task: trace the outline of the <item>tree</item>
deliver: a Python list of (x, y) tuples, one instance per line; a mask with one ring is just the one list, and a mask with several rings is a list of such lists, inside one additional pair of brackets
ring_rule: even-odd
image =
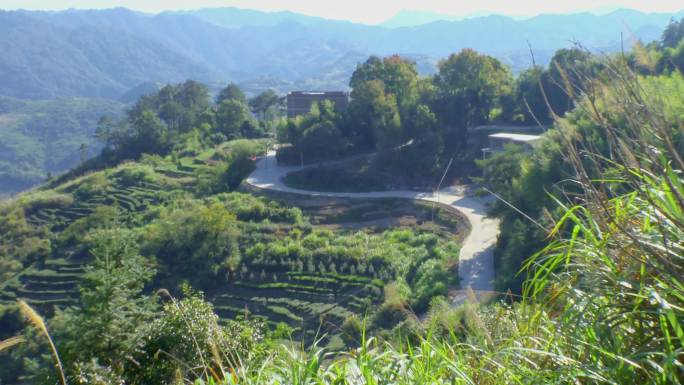
[(339, 131), (333, 122), (327, 120), (319, 122), (316, 122), (304, 130), (302, 138), (300, 142), (300, 147), (303, 152), (314, 159), (323, 159), (329, 157), (334, 157), (340, 152), (342, 144), (342, 138)]
[(104, 154), (111, 155), (113, 161), (119, 161), (124, 159), (135, 158), (144, 153), (157, 154), (167, 154), (174, 145), (181, 143), (186, 135), (210, 122), (210, 100), (208, 90), (205, 85), (190, 80), (178, 85), (167, 85), (154, 94), (141, 97), (127, 112), (125, 118), (118, 121), (114, 121), (110, 119), (101, 119), (96, 135), (105, 145)]
[(678, 46), (680, 42), (684, 39), (684, 18), (677, 22), (673, 19), (671, 19), (669, 24), (662, 34), (660, 46), (663, 48), (674, 48)]
[(201, 293), (193, 293), (189, 287), (183, 287), (185, 297), (181, 300), (172, 299), (166, 303), (160, 316), (144, 329), (146, 342), (135, 357), (139, 365), (127, 376), (131, 383), (156, 385), (171, 384), (180, 373), (182, 378), (196, 379), (202, 377), (206, 368), (219, 372), (216, 354), (220, 354), (225, 368), (233, 368), (240, 364), (237, 360), (249, 361), (250, 363), (261, 362), (266, 355), (268, 346), (265, 342), (265, 325), (259, 320), (239, 321), (229, 320), (226, 326), (221, 326), (211, 303), (205, 301)]
[(678, 71), (684, 74), (684, 40), (683, 38), (676, 47), (665, 47), (659, 52), (659, 57), (656, 66), (656, 73), (660, 74), (667, 73), (674, 71)]
[(295, 147), (297, 152), (302, 153), (308, 160), (317, 160), (329, 158), (337, 156), (345, 147), (346, 140), (344, 139), (338, 126), (338, 116), (331, 101), (326, 100), (319, 103), (314, 103), (309, 113), (294, 119), (290, 119), (283, 130), (289, 140)]
[(271, 107), (277, 105), (280, 99), (279, 97), (273, 90), (269, 89), (261, 93), (255, 97), (249, 100), (249, 105), (252, 109), (256, 115), (260, 116), (262, 120), (264, 120), (267, 112)]
[(439, 130), (437, 117), (426, 104), (413, 104), (404, 115), (403, 119), (405, 135), (413, 140), (412, 144), (403, 148), (402, 151), (393, 155), (392, 163), (395, 165), (394, 169), (402, 174), (407, 175), (424, 176), (428, 173), (431, 174), (439, 167), (439, 163), (444, 147), (443, 139)]
[(131, 122), (133, 132), (133, 136), (126, 142), (126, 148), (123, 148), (124, 153), (128, 152), (133, 157), (137, 157), (143, 153), (154, 154), (165, 154), (170, 150), (171, 144), (168, 129), (160, 119), (150, 110), (144, 110), (139, 115), (135, 116)]
[(544, 73), (543, 82), (544, 90), (548, 99), (552, 112), (559, 116), (562, 116), (573, 107), (573, 100), (579, 97), (581, 93), (581, 88), (584, 81), (583, 77), (592, 76), (591, 59), (590, 53), (577, 48), (571, 49), (561, 49), (556, 52), (550, 61), (548, 72)]
[(402, 131), (400, 115), (396, 96), (392, 94), (386, 94), (384, 84), (381, 80), (371, 80), (357, 84), (352, 93), (352, 101), (349, 107), (349, 113), (355, 127), (353, 141), (362, 148), (389, 148), (400, 143), (405, 138)]
[(238, 102), (246, 104), (247, 103), (247, 99), (245, 95), (239, 87), (235, 83), (230, 83), (224, 88), (220, 91), (216, 98), (216, 104), (219, 105), (225, 100), (234, 100)]
[(350, 87), (356, 88), (367, 82), (375, 80), (382, 81), (386, 93), (396, 95), (399, 105), (406, 103), (410, 103), (416, 95), (416, 88), (418, 81), (418, 74), (415, 67), (415, 63), (402, 58), (398, 55), (394, 55), (381, 59), (375, 56), (371, 56), (364, 64), (358, 65), (350, 80)]
[(141, 111), (148, 110), (153, 111), (169, 128), (172, 132), (177, 133), (187, 132), (199, 125), (203, 113), (208, 110), (211, 105), (209, 94), (207, 87), (202, 84), (191, 80), (189, 80), (181, 84), (175, 85), (168, 85), (159, 90), (158, 94), (144, 96), (139, 100), (129, 113), (129, 117), (138, 115)]
[(206, 206), (201, 206), (165, 211), (158, 220), (148, 226), (143, 236), (143, 250), (145, 255), (156, 256), (163, 265), (166, 274), (159, 279), (171, 279), (170, 284), (175, 284), (181, 276), (199, 288), (209, 287), (218, 283), (216, 277), (220, 270), (231, 257), (239, 253), (237, 240), (239, 235), (235, 216), (231, 213), (221, 204), (216, 203)]
[(139, 332), (140, 327), (153, 319), (157, 307), (153, 299), (141, 294), (145, 285), (156, 273), (150, 262), (139, 254), (135, 234), (128, 230), (118, 228), (97, 230), (90, 233), (86, 238), (89, 252), (94, 259), (92, 263), (87, 266), (80, 289), (80, 308), (68, 308), (64, 313), (58, 313), (54, 321), (55, 326), (56, 339), (64, 342), (61, 346), (61, 357), (71, 372), (78, 366), (95, 360), (99, 369), (104, 367), (120, 375), (125, 371), (126, 367), (135, 365), (131, 360), (132, 356), (143, 344), (142, 336)]
[(460, 53), (451, 55), (439, 63), (439, 71), (434, 80), (438, 93), (435, 108), (443, 124), (458, 129), (461, 145), (465, 144), (465, 140), (467, 136), (467, 128), (486, 123), (490, 118), (490, 114), (497, 105), (501, 96), (511, 91), (512, 76), (509, 69), (498, 60), (489, 56), (480, 54), (471, 49), (464, 49)]
[(234, 139), (243, 137), (243, 125), (252, 119), (247, 105), (234, 99), (225, 99), (217, 106), (216, 113), (216, 126), (217, 130), (224, 134), (229, 139)]
[(517, 103), (515, 114), (518, 114), (523, 122), (527, 124), (534, 124), (538, 121), (541, 123), (549, 123), (552, 118), (550, 114), (542, 91), (542, 87), (548, 88), (548, 84), (544, 84), (546, 77), (544, 69), (539, 66), (535, 66), (521, 72), (516, 81), (514, 96)]

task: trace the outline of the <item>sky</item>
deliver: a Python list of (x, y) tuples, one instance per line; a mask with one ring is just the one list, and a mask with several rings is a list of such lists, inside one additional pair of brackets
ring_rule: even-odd
[(648, 12), (674, 12), (684, 8), (684, 2), (680, 0), (504, 0), (316, 0), (198, 0), (189, 1), (167, 0), (0, 0), (0, 9), (20, 9), (59, 10), (71, 8), (91, 9), (100, 8), (124, 7), (146, 12), (154, 13), (166, 10), (185, 10), (202, 8), (231, 6), (268, 11), (288, 10), (300, 13), (334, 19), (342, 19), (365, 24), (375, 24), (386, 20), (401, 10), (415, 10), (436, 12), (454, 16), (463, 16), (486, 13), (496, 13), (519, 17), (533, 16), (542, 13), (571, 13), (585, 11), (600, 13), (620, 8), (630, 8)]

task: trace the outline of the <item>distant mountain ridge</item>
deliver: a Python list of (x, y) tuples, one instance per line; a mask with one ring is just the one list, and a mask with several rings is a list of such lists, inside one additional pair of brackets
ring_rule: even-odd
[(528, 43), (534, 48), (536, 63), (545, 64), (556, 50), (578, 42), (590, 49), (603, 52), (619, 50), (621, 33), (627, 44), (636, 39), (647, 41), (656, 40), (671, 18), (684, 17), (684, 12), (673, 14), (647, 14), (630, 10), (621, 10), (598, 16), (593, 14), (543, 15), (524, 20), (496, 15), (453, 21), (436, 21), (421, 25), (392, 28), (356, 24), (346, 21), (330, 20), (288, 12), (263, 12), (233, 8), (200, 9), (195, 11), (169, 12), (154, 15), (116, 8), (103, 10), (71, 10), (59, 12), (22, 11), (0, 11), (0, 94), (14, 97), (40, 99), (68, 96), (93, 96), (117, 99), (144, 82), (164, 83), (181, 81), (190, 78), (211, 83), (253, 82), (257, 79), (273, 79), (273, 83), (312, 88), (345, 88), (347, 79), (357, 64), (371, 54), (385, 55), (399, 54), (417, 58), (422, 72), (434, 72), (437, 60), (467, 47), (495, 56), (518, 71), (531, 65)]

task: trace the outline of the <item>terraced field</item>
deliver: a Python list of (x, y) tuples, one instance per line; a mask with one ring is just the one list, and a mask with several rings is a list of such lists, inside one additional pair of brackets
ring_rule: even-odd
[[(228, 277), (228, 284), (210, 293), (207, 298), (214, 304), (217, 315), (227, 318), (238, 316), (263, 317), (270, 323), (284, 322), (295, 328), (297, 337), (303, 337), (307, 343), (327, 332), (328, 337), (337, 334), (343, 321), (351, 314), (364, 315), (373, 313), (383, 300), (383, 289), (385, 282), (373, 270), (355, 265), (338, 265), (335, 272), (330, 272), (328, 260), (328, 272), (322, 272), (317, 266), (315, 273), (307, 272), (307, 268), (295, 268), (284, 263), (278, 264), (252, 264), (247, 272)], [(305, 197), (295, 194), (277, 193), (259, 190), (252, 192), (278, 201), (287, 206), (299, 206), (314, 227), (330, 229), (340, 234), (348, 234), (357, 232), (378, 233), (391, 228), (407, 227), (435, 234), (444, 239), (461, 241), (469, 231), (465, 218), (444, 207), (436, 207), (433, 221), (433, 205), (404, 199), (355, 199), (320, 197)]]
[[(141, 219), (151, 207), (164, 204), (178, 191), (193, 192), (197, 168), (210, 165), (213, 159), (206, 153), (203, 158), (182, 158), (177, 163), (168, 162), (148, 167), (149, 178), (129, 177), (126, 166), (107, 171), (102, 184), (83, 193), (91, 176), (54, 188), (55, 193), (73, 196), (58, 203), (28, 205), (25, 211), (27, 221), (31, 226), (48, 228), (55, 236), (52, 253), (37, 261), (6, 282), (0, 282), (0, 303), (10, 303), (22, 298), (48, 318), (56, 308), (77, 304), (79, 294), (78, 286), (89, 260), (83, 251), (62, 242), (58, 237), (75, 221), (89, 216), (102, 206), (116, 206), (121, 214), (119, 218), (134, 227), (144, 225)], [(283, 321), (294, 328), (297, 336), (308, 342), (323, 334), (335, 335), (344, 320), (352, 314), (362, 315), (373, 312), (383, 300), (383, 288), (388, 277), (381, 276), (368, 266), (343, 263), (321, 255), (314, 266), (293, 266), (294, 259), (276, 262), (263, 261), (244, 265), (242, 271), (226, 273), (225, 279), (206, 293), (206, 298), (214, 304), (217, 314), (225, 320), (237, 317), (261, 317), (272, 325)], [(282, 207), (300, 207), (312, 228), (323, 228), (338, 234), (349, 234), (359, 232), (378, 233), (389, 228), (408, 227), (435, 234), (441, 238), (459, 241), (467, 232), (467, 223), (463, 217), (430, 205), (403, 199), (375, 199), (371, 200), (316, 197), (265, 192), (260, 190), (251, 193), (279, 202)], [(270, 241), (288, 236), (296, 227), (286, 222), (240, 219), (242, 232), (250, 235), (242, 246), (244, 253), (252, 241)]]
[(273, 325), (279, 322), (284, 322), (295, 328), (296, 334), (310, 341), (322, 332), (333, 332), (351, 314), (364, 314), (370, 311), (370, 307), (382, 300), (382, 281), (354, 275), (334, 274), (312, 274), (288, 272), (284, 273), (268, 271), (265, 279), (236, 281), (224, 287), (209, 297), (218, 315), (224, 318), (233, 318), (237, 316), (255, 316), (264, 318), (268, 323)]
[[(60, 233), (76, 220), (90, 216), (99, 206), (113, 206), (118, 208), (124, 218), (133, 213), (140, 213), (152, 206), (162, 203), (171, 191), (181, 189), (191, 189), (196, 169), (209, 164), (215, 151), (209, 150), (196, 157), (183, 157), (176, 164), (168, 161), (155, 165), (151, 169), (153, 179), (160, 182), (140, 180), (126, 176), (127, 166), (123, 165), (117, 169), (104, 171), (106, 187), (79, 194), (79, 189), (86, 185), (93, 176), (87, 176), (55, 188), (54, 192), (76, 196), (70, 203), (41, 204), (25, 210), (27, 224), (36, 227), (45, 227), (55, 234)], [(51, 315), (55, 306), (63, 307), (76, 303), (78, 296), (78, 285), (84, 266), (89, 260), (74, 256), (74, 250), (59, 250), (51, 255), (44, 256), (45, 260), (36, 262), (8, 281), (0, 283), (0, 303), (12, 303), (17, 299), (22, 299), (34, 306), (45, 315)], [(229, 144), (216, 149), (224, 153), (230, 150)]]
[[(76, 303), (78, 298), (78, 284), (88, 259), (74, 254), (73, 250), (67, 249), (52, 252), (59, 255), (50, 255), (43, 261), (37, 262), (0, 287), (0, 303), (6, 303), (21, 299), (32, 305), (43, 314), (48, 315), (52, 314), (55, 306), (65, 307)], [(33, 226), (45, 226), (55, 233), (62, 231), (75, 221), (92, 214), (98, 206), (114, 206), (124, 213), (140, 212), (152, 205), (158, 204), (166, 187), (155, 183), (143, 182), (133, 185), (124, 185), (119, 178), (111, 178), (112, 185), (84, 200), (75, 199), (72, 204), (66, 206), (46, 207), (26, 213), (27, 222)], [(74, 188), (69, 188), (64, 192), (73, 193)]]

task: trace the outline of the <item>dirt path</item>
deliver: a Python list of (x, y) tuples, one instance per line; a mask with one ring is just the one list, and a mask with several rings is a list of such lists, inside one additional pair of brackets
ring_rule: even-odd
[(417, 199), (449, 205), (464, 214), (471, 224), (471, 231), (463, 242), (459, 258), (459, 275), (461, 279), (461, 290), (455, 290), (449, 295), (454, 303), (463, 303), (466, 298), (465, 289), (471, 288), (479, 297), (493, 292), (494, 268), (493, 251), (499, 230), (499, 224), (498, 220), (486, 217), (486, 208), (489, 200), (477, 197), (467, 192), (467, 188), (462, 186), (445, 188), (435, 194), (428, 192), (420, 192), (399, 190), (355, 193), (351, 192), (321, 192), (298, 189), (286, 186), (282, 180), (289, 172), (301, 170), (301, 167), (277, 165), (275, 152), (271, 151), (263, 158), (257, 162), (256, 170), (247, 178), (246, 183), (257, 188), (304, 195), (349, 198), (398, 198)]

